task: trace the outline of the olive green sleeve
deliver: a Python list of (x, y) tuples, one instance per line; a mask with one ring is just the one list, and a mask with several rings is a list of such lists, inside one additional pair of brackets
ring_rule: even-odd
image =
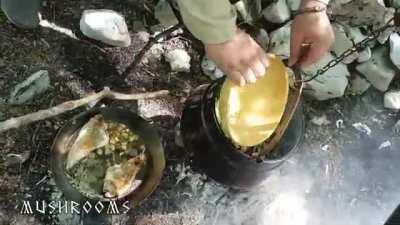
[(195, 37), (196, 37), (205, 43), (212, 44), (221, 43), (231, 39), (236, 30), (236, 11), (233, 5), (230, 4), (229, 0), (177, 0), (182, 17), (185, 24)]

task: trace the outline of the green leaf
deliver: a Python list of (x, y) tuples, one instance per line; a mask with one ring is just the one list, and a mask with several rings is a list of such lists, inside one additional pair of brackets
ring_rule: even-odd
[(19, 27), (24, 28), (34, 28), (38, 26), (40, 21), (38, 15), (40, 8), (41, 4), (41, 0), (1, 0), (1, 8), (4, 13), (9, 20), (14, 24)]

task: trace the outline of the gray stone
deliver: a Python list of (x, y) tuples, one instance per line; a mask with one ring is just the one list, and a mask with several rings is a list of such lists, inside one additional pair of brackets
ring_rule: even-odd
[(390, 109), (400, 109), (400, 91), (398, 90), (396, 91), (389, 91), (385, 93), (384, 98), (384, 107)]
[[(305, 87), (305, 93), (313, 97), (318, 100), (325, 100), (339, 97), (343, 96), (343, 95), (348, 84), (347, 76), (351, 76), (349, 72), (346, 65), (341, 62), (334, 67), (329, 70), (322, 75), (307, 83)], [(309, 67), (305, 68), (304, 71), (308, 74), (313, 75), (316, 71), (324, 66), (333, 59), (332, 55), (328, 53), (320, 60)]]
[(366, 47), (366, 48), (358, 53), (359, 55), (358, 59), (357, 57), (357, 62), (362, 63), (368, 61), (372, 56), (372, 52), (370, 47)]
[(391, 145), (392, 145), (390, 141), (389, 140), (385, 140), (387, 141), (382, 142), (378, 148), (380, 150), (390, 149)]
[(138, 114), (143, 117), (145, 118), (160, 117), (171, 117), (175, 118), (178, 116), (177, 103), (171, 101), (171, 99), (140, 99), (142, 100), (138, 100)]
[(368, 26), (372, 25), (375, 29), (382, 26), (387, 22), (387, 20), (393, 16), (393, 9), (387, 8), (377, 1), (375, 0), (362, 0), (358, 1), (350, 1), (345, 4), (336, 4), (333, 1), (333, 7), (331, 7), (331, 14), (333, 17), (337, 16), (335, 21), (348, 23), (352, 26)]
[(13, 105), (19, 105), (24, 103), (34, 98), (35, 96), (40, 94), (46, 91), (50, 86), (50, 81), (47, 70), (41, 70), (33, 74), (20, 84), (16, 85), (11, 94), (8, 102)]
[(246, 21), (246, 17), (247, 19), (249, 15), (248, 16), (248, 11), (244, 2), (243, 1), (239, 1), (237, 2), (236, 2), (234, 6), (235, 6), (236, 9), (239, 13), (242, 18)]
[(258, 16), (260, 15), (262, 10), (261, 1), (251, 1), (243, 0), (245, 1), (239, 0), (241, 1), (237, 1), (234, 5), (236, 9), (239, 13), (243, 20), (243, 22), (251, 24), (260, 17)]
[(352, 124), (353, 127), (360, 132), (365, 134), (369, 136), (370, 134), (371, 136), (372, 131), (366, 124), (359, 122)]
[(180, 49), (176, 49), (171, 51), (170, 51), (165, 54), (164, 55), (167, 62), (169, 62), (172, 71), (179, 72), (189, 72), (190, 70), (190, 59), (191, 59), (189, 55), (185, 50)]
[(164, 53), (164, 50), (162, 44), (156, 43), (158, 44), (154, 44), (149, 50), (149, 58), (153, 59), (157, 59), (157, 60), (161, 58), (163, 53)]
[(350, 83), (351, 83), (350, 88), (351, 93), (358, 95), (360, 95), (362, 94), (369, 89), (371, 85), (368, 81), (357, 74), (356, 74), (354, 78), (355, 79), (352, 79)]
[[(363, 34), (362, 33), (360, 29), (361, 28), (355, 27), (346, 26), (344, 27), (343, 27), (346, 33), (346, 34), (354, 43), (358, 43), (364, 40), (367, 36)], [(367, 46), (367, 47), (360, 51), (358, 51), (358, 55), (357, 62), (361, 63), (367, 61), (371, 58), (371, 48), (374, 46)]]
[(262, 11), (263, 16), (268, 22), (280, 24), (290, 19), (290, 10), (288, 6), (287, 5), (285, 0), (278, 0), (274, 2), (273, 2)]
[(260, 29), (256, 37), (256, 42), (259, 43), (259, 44), (263, 49), (267, 51), (268, 50), (269, 42), (270, 41), (269, 36), (266, 30), (264, 29)]
[(160, 21), (160, 23), (167, 27), (172, 26), (178, 23), (178, 21), (173, 11), (173, 10), (167, 0), (159, 0), (154, 10), (155, 17)]
[(396, 65), (400, 70), (400, 35), (397, 33), (392, 33), (390, 37), (390, 58), (394, 65)]
[(391, 62), (389, 58), (387, 49), (383, 46), (375, 49), (370, 60), (366, 62), (360, 64), (356, 66), (356, 70), (362, 74), (375, 88), (381, 91), (386, 91), (388, 88), (396, 72), (395, 67)]
[(122, 47), (126, 47), (130, 45), (131, 41), (128, 30), (124, 17), (120, 14), (111, 10), (101, 9), (99, 10), (85, 10), (80, 21), (80, 28), (83, 34), (90, 38), (101, 41), (105, 43), (110, 45)]
[(325, 126), (331, 124), (331, 120), (330, 122), (325, 114), (321, 116), (316, 116), (311, 119), (311, 123), (312, 123), (318, 126)]
[(270, 34), (270, 39), (269, 52), (273, 53), (279, 56), (283, 59), (288, 59), (290, 55), (290, 29), (291, 23), (287, 23), (286, 25), (274, 31)]
[(11, 153), (6, 155), (5, 158), (5, 162), (7, 166), (10, 166), (18, 164), (19, 165), (27, 161), (30, 156), (31, 152), (32, 151), (26, 150), (28, 151), (23, 152), (20, 154), (15, 154)]
[(201, 63), (201, 67), (204, 74), (205, 74), (211, 78), (211, 80), (214, 80), (222, 77), (224, 74), (217, 66), (213, 61), (206, 56), (204, 56), (202, 61)]
[(384, 44), (394, 32), (395, 30), (395, 28), (388, 28), (382, 32), (377, 38), (376, 40), (381, 44)]
[[(335, 54), (337, 56), (341, 55), (344, 52), (349, 49), (353, 47), (353, 43), (350, 37), (348, 37), (347, 30), (346, 28), (339, 24), (334, 24), (335, 39), (333, 45), (332, 43), (331, 49)], [(351, 55), (347, 57), (343, 60), (343, 63), (349, 64), (355, 60), (359, 57), (359, 54), (356, 52)]]

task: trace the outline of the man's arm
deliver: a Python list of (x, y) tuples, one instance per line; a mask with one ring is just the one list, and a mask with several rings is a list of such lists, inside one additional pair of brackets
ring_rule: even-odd
[(236, 9), (230, 4), (229, 0), (178, 0), (178, 3), (182, 17), (186, 26), (191, 32), (196, 37), (203, 42), (209, 44), (216, 44), (225, 42), (229, 40), (234, 36), (236, 29)]
[[(301, 14), (296, 16), (292, 23), (291, 30), (291, 41), (289, 65), (291, 66), (295, 64), (301, 57), (303, 61), (298, 63), (304, 66), (307, 66), (313, 63), (322, 57), (329, 49), (334, 40), (334, 33), (328, 17), (326, 13), (326, 8), (329, 2), (329, 0), (302, 0), (299, 10), (312, 9), (310, 8), (318, 7), (325, 8), (323, 11), (310, 13)], [(311, 47), (308, 53), (304, 58), (300, 55), (300, 51), (302, 44), (311, 44)]]
[(258, 77), (263, 76), (268, 63), (265, 53), (259, 45), (247, 34), (236, 27), (236, 12), (234, 8), (228, 0), (178, 0), (178, 4), (185, 24), (192, 33), (204, 43), (207, 55), (219, 66), (231, 81), (242, 86), (248, 83), (254, 83)]

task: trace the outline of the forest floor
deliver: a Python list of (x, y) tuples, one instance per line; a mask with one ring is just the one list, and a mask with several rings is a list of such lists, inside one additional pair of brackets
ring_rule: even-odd
[[(21, 82), (33, 73), (41, 69), (48, 70), (51, 81), (51, 88), (30, 102), (20, 106), (10, 106), (0, 100), (0, 121), (50, 107), (68, 100), (79, 98), (107, 86), (116, 91), (142, 92), (166, 89), (170, 91), (170, 95), (162, 98), (137, 102), (106, 102), (112, 106), (122, 106), (133, 111), (139, 111), (141, 115), (154, 121), (158, 126), (167, 158), (167, 165), (161, 183), (155, 192), (140, 206), (128, 214), (113, 219), (113, 224), (186, 224), (209, 224), (210, 218), (218, 217), (211, 213), (218, 203), (215, 199), (228, 195), (230, 199), (248, 198), (215, 183), (189, 168), (190, 160), (186, 152), (174, 143), (175, 127), (179, 120), (184, 103), (191, 90), (201, 84), (209, 83), (210, 79), (201, 72), (200, 65), (202, 50), (198, 45), (195, 49), (192, 41), (186, 37), (176, 36), (165, 40), (161, 43), (164, 49), (180, 48), (187, 50), (191, 57), (191, 71), (187, 73), (171, 73), (169, 66), (162, 57), (155, 57), (149, 51), (135, 70), (124, 77), (121, 74), (148, 40), (149, 35), (144, 28), (139, 25), (145, 14), (151, 12), (151, 4), (139, 3), (135, 0), (125, 1), (77, 1), (73, 1), (47, 1), (43, 10), (44, 18), (61, 26), (78, 32), (81, 13), (85, 9), (107, 8), (120, 12), (125, 16), (131, 33), (132, 45), (126, 48), (97, 47), (74, 39), (49, 29), (22, 30), (14, 27), (0, 14), (0, 99), (7, 99), (15, 85)], [(0, 134), (0, 224), (72, 224), (61, 219), (42, 215), (19, 215), (19, 208), (22, 201), (32, 199), (48, 199), (58, 192), (49, 169), (49, 158), (52, 142), (58, 130), (70, 117), (86, 109), (82, 108), (59, 116)], [(383, 109), (382, 102), (382, 94), (371, 89), (362, 96), (349, 96), (339, 99), (321, 102), (304, 99), (306, 122), (306, 139), (302, 151), (319, 156), (321, 164), (316, 166), (321, 173), (337, 173), (340, 181), (340, 167), (345, 145), (363, 140), (364, 135), (356, 130), (351, 124), (359, 122), (366, 124), (377, 134), (375, 143), (398, 136), (391, 130), (399, 117), (397, 113)], [(22, 164), (9, 163), (6, 156), (11, 153), (29, 156)], [(317, 125), (311, 120), (326, 115), (327, 124)], [(241, 224), (257, 224), (249, 222), (249, 217), (243, 216)], [(326, 145), (335, 146), (332, 151), (326, 152)], [(337, 126), (337, 120), (343, 121), (344, 126)], [(216, 220), (212, 219), (214, 224), (225, 224)], [(326, 165), (330, 165), (330, 172), (326, 172)], [(214, 198), (213, 204), (208, 203)]]

